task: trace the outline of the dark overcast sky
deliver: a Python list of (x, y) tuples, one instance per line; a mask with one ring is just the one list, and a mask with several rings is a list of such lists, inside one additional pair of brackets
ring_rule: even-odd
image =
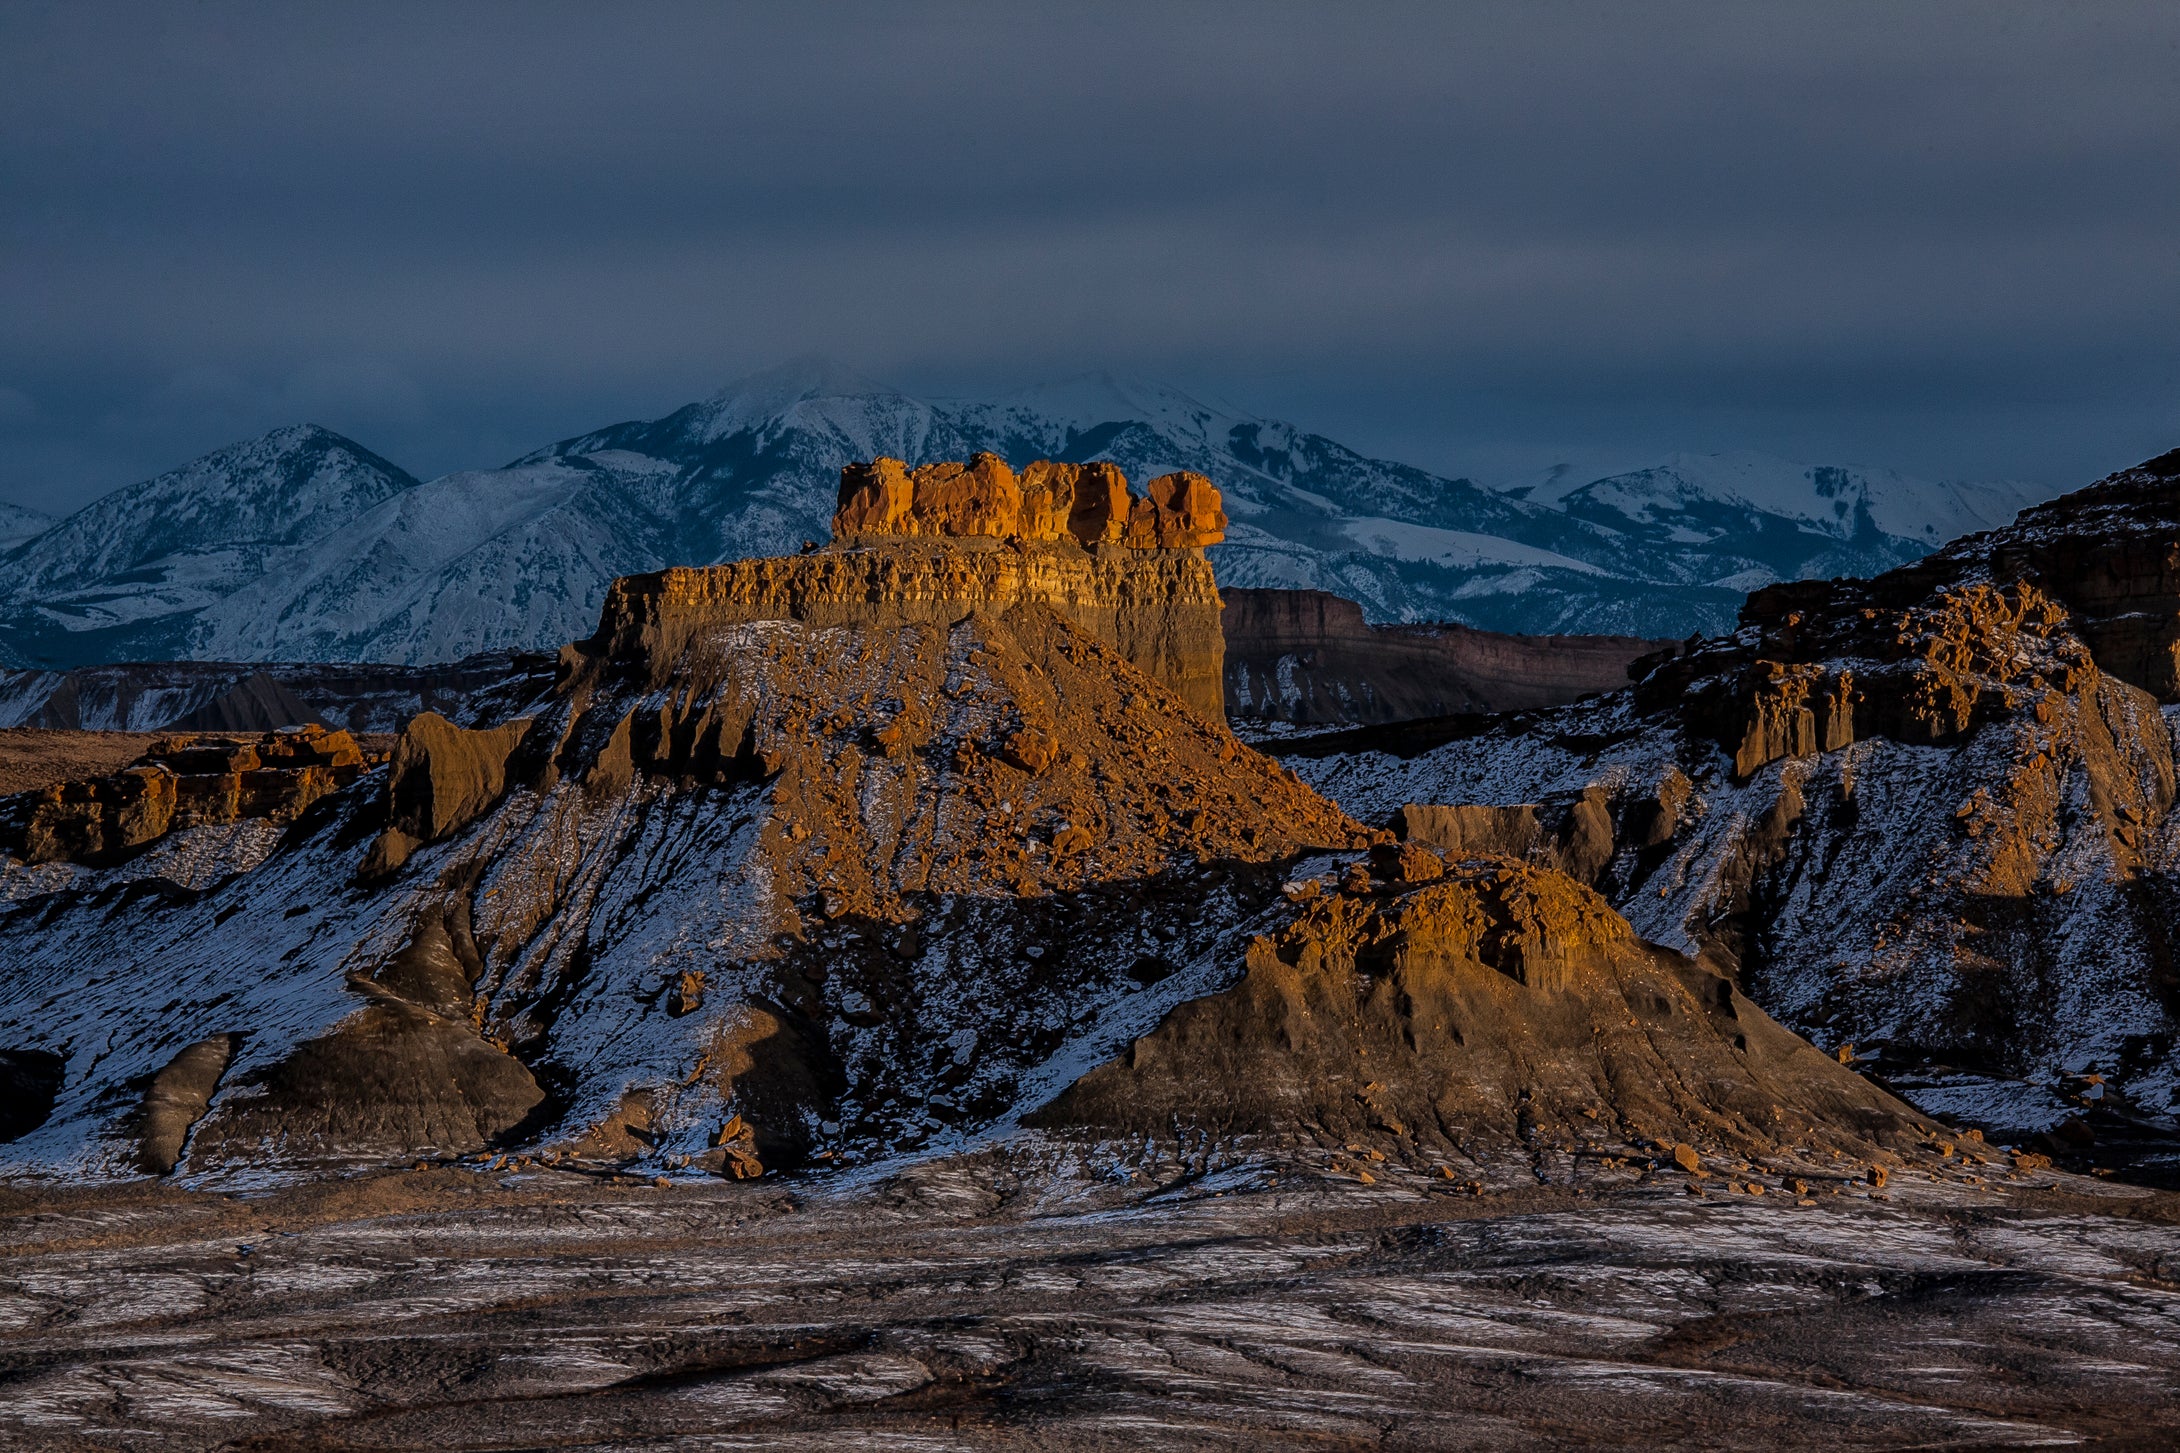
[(274, 424), (311, 419), (351, 434), (420, 474), (489, 463), (618, 418), (653, 416), (785, 357), (818, 351), (913, 392), (985, 392), (1106, 366), (1166, 379), (1379, 452), (1459, 473), (1738, 446), (1936, 474), (2077, 483), (2180, 442), (2180, 4), (1625, 4), (796, 6), (0, 4), (0, 498), (57, 510)]

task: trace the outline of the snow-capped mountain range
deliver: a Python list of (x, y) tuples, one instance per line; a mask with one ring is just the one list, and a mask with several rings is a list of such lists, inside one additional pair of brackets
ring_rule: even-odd
[(60, 521), (0, 509), (0, 664), (60, 667), (148, 659), (447, 661), (485, 649), (548, 647), (590, 632), (606, 585), (617, 574), (792, 551), (825, 537), (842, 463), (886, 454), (916, 463), (992, 450), (1019, 465), (1035, 458), (1115, 461), (1136, 481), (1173, 469), (1197, 469), (1221, 485), (1233, 527), (1213, 555), (1224, 584), (1319, 588), (1360, 600), (1373, 620), (1454, 620), (1498, 630), (1677, 635), (1728, 628), (1745, 592), (1775, 579), (1874, 572), (1920, 555), (1960, 533), (2002, 523), (2043, 492), (2019, 485), (1930, 484), (1885, 471), (1803, 466), (1753, 455), (1678, 456), (1650, 469), (1582, 482), (1563, 476), (1505, 491), (1362, 455), (1320, 435), (1211, 404), (1149, 381), (1094, 375), (989, 401), (919, 400), (818, 361), (765, 371), (656, 420), (622, 423), (545, 447), (506, 466), (420, 481), (362, 446), (314, 425), (280, 429), (107, 496)]

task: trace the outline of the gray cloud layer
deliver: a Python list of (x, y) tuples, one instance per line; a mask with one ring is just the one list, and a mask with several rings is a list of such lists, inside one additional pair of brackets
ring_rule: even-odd
[(1727, 446), (2070, 484), (2180, 440), (2180, 7), (2145, 4), (1556, 5), (811, 7), (23, 5), (0, 11), (0, 496), (55, 510), (272, 424), (308, 419), (350, 432), (419, 473), (485, 463), (619, 417), (655, 414), (786, 356), (820, 351), (916, 391), (981, 391), (1106, 365), (1167, 377), (1394, 455), (1461, 472)]

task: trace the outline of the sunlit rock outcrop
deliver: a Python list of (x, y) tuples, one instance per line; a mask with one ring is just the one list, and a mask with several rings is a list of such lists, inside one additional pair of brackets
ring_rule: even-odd
[(1427, 839), (1486, 827), (1445, 809), (1528, 809), (1523, 851), (1540, 861), (1586, 860), (1584, 873), (1647, 937), (1730, 965), (1742, 990), (1790, 1026), (1879, 1067), (1929, 1108), (2005, 1129), (2083, 1137), (2089, 1109), (2121, 1105), (2157, 1116), (2180, 1111), (2180, 995), (2175, 995), (2170, 923), (2180, 903), (2180, 816), (2176, 816), (2170, 647), (2180, 628), (2180, 456), (2167, 455), (1872, 581), (1801, 582), (1757, 592), (1738, 632), (1655, 658), (1623, 695), (1398, 757), (1367, 754), (1297, 763), (1307, 777), (1367, 821), (1400, 822)]

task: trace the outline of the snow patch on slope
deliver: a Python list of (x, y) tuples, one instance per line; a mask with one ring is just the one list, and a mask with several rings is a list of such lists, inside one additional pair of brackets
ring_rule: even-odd
[(1595, 576), (1605, 574), (1599, 568), (1555, 552), (1528, 547), (1490, 535), (1433, 528), (1390, 519), (1366, 518), (1347, 521), (1341, 527), (1342, 532), (1367, 552), (1403, 561), (1426, 562), (1450, 569), (1474, 568), (1491, 564), (1557, 568)]
[[(2008, 523), (2016, 512), (2048, 493), (2023, 483), (1936, 482), (1914, 478), (1890, 469), (1806, 465), (1751, 451), (1709, 454), (1678, 453), (1649, 468), (1579, 484), (1565, 474), (1536, 487), (1529, 498), (1564, 508), (1583, 505), (1617, 514), (1637, 524), (1659, 524), (1685, 518), (1693, 512), (1724, 508), (1799, 522), (1829, 534), (1850, 535), (1862, 514), (1883, 534), (1935, 546), (1964, 534)], [(1720, 533), (1681, 526), (1684, 543), (1702, 543)]]

